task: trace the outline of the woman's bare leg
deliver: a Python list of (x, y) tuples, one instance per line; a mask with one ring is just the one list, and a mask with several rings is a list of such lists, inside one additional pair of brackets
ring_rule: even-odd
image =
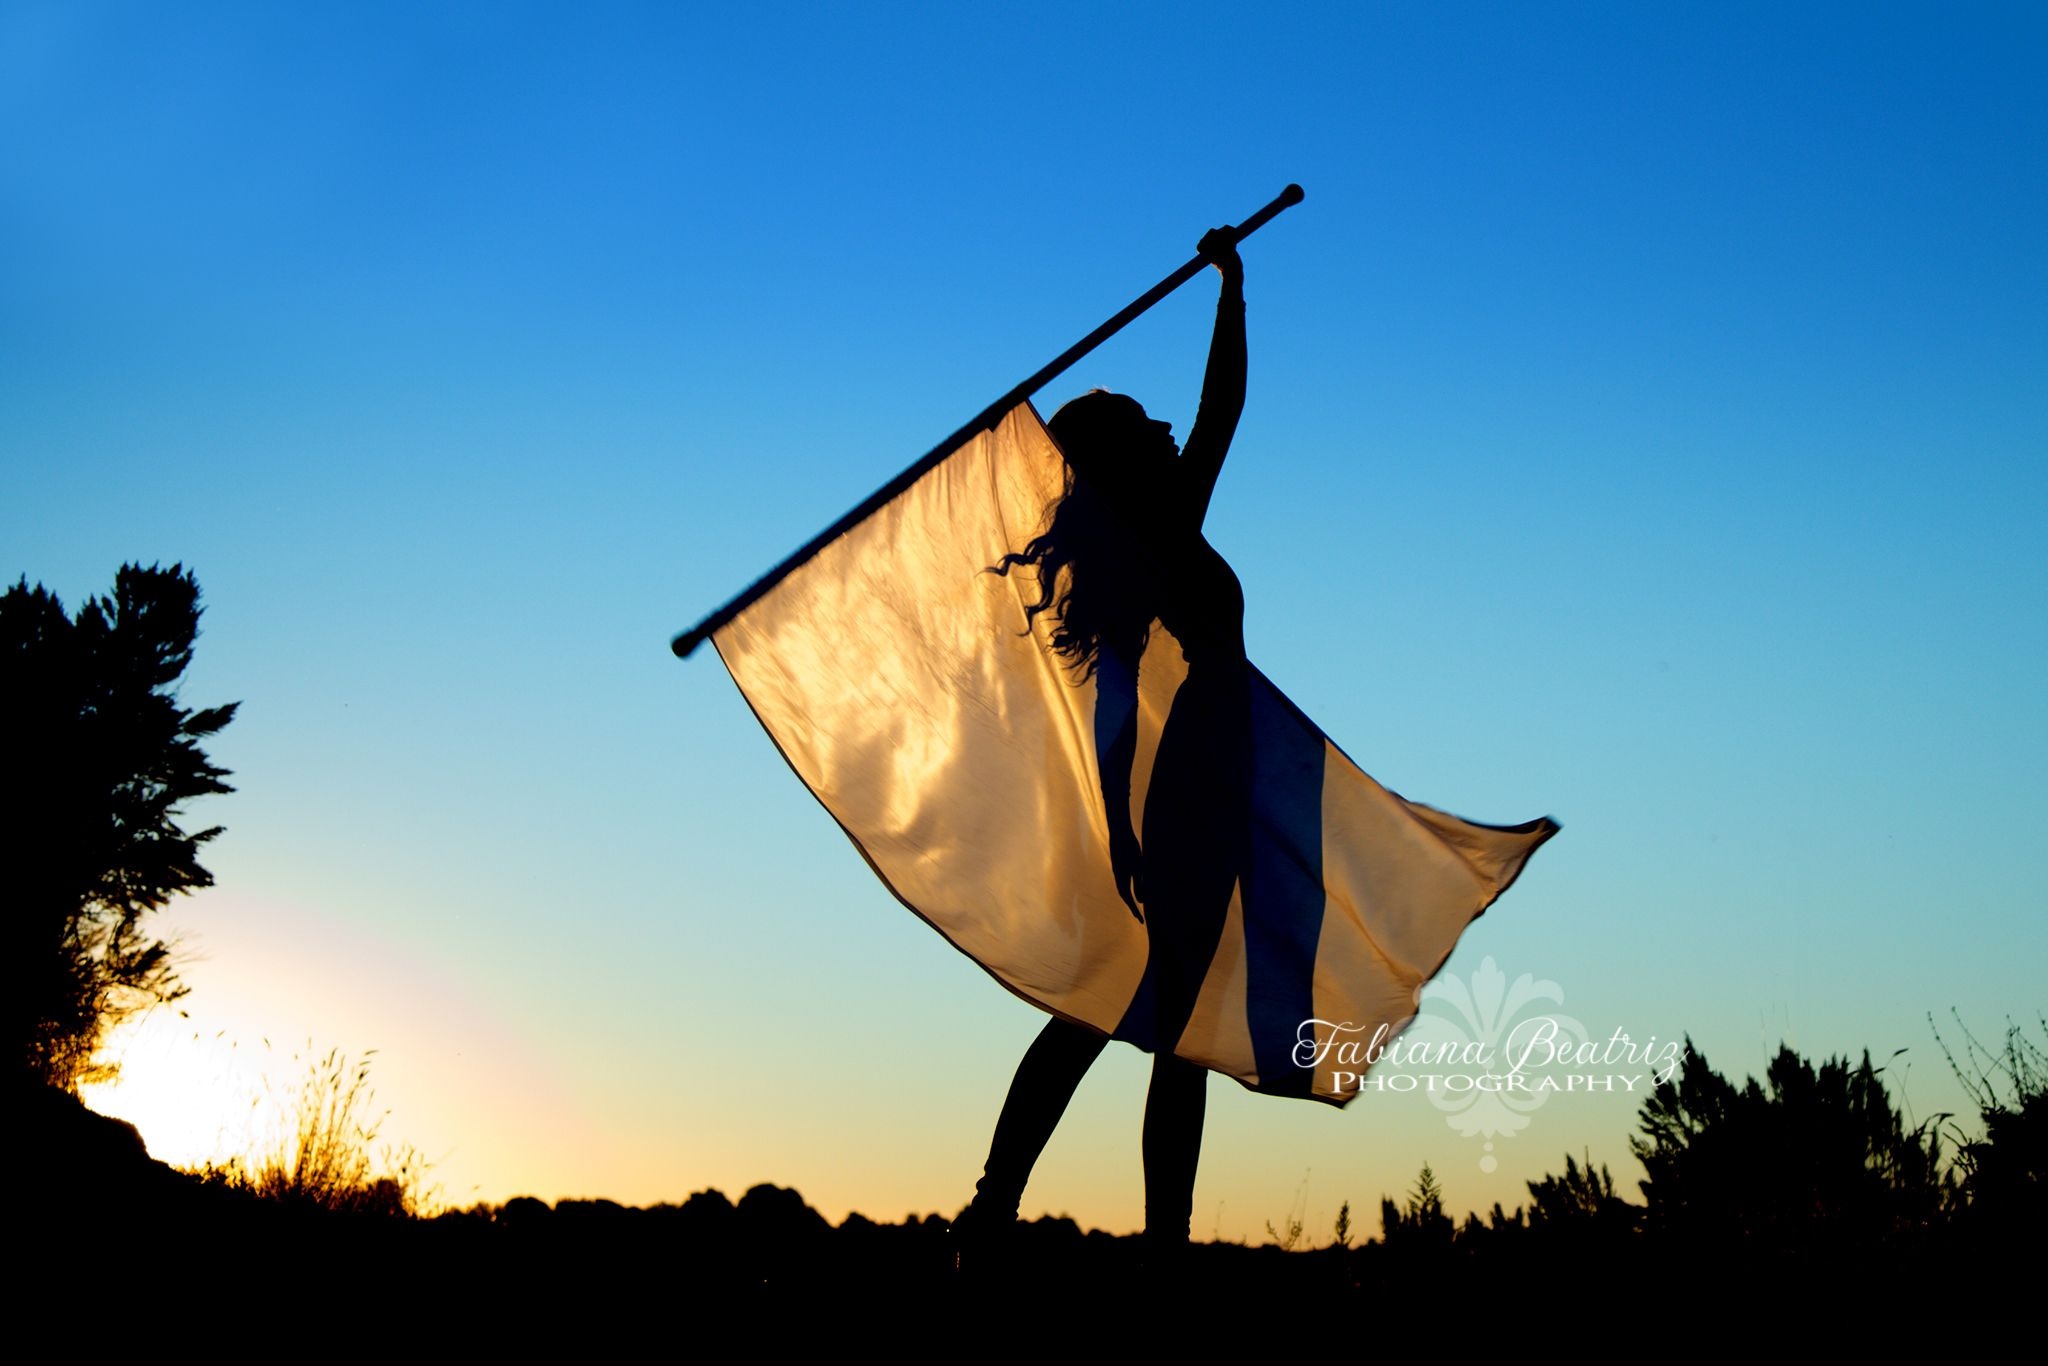
[(1031, 1172), (1082, 1079), (1107, 1042), (1107, 1036), (1055, 1016), (1043, 1028), (1019, 1064), (995, 1130), (983, 1177), (978, 1181), (972, 1207), (996, 1218), (1014, 1218)]
[(1193, 1195), (1204, 1125), (1208, 1069), (1168, 1053), (1155, 1056), (1147, 1101), (1142, 1142), (1145, 1179), (1145, 1242), (1153, 1246), (1184, 1244), (1189, 1240)]

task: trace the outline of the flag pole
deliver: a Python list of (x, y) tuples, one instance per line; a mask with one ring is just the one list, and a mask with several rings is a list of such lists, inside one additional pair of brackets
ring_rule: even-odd
[[(672, 639), (672, 652), (686, 658), (699, 644), (772, 589), (780, 581), (978, 435), (993, 428), (1004, 415), (1206, 267), (1209, 261), (1198, 254), (997, 400), (931, 450), (695, 626)], [(1279, 195), (1233, 229), (1233, 241), (1241, 241), (1286, 208), (1303, 201), (1304, 192), (1298, 184), (1289, 184)]]

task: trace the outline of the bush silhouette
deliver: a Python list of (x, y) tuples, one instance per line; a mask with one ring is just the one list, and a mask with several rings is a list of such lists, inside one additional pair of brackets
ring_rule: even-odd
[[(1594, 1167), (1589, 1155), (1583, 1168), (1567, 1153), (1563, 1175), (1548, 1174), (1540, 1181), (1526, 1182), (1531, 1197), (1526, 1220), (1531, 1228), (1555, 1230), (1583, 1238), (1607, 1238), (1629, 1233), (1636, 1229), (1642, 1209), (1620, 1198), (1607, 1166)], [(1505, 1222), (1497, 1204), (1495, 1224)]]
[(2014, 1242), (2035, 1235), (2048, 1215), (2048, 1019), (2036, 1018), (2043, 1042), (2035, 1042), (2020, 1025), (2008, 1021), (2001, 1048), (1981, 1044), (1956, 1017), (1965, 1043), (1964, 1059), (1959, 1060), (1937, 1030), (1935, 1035), (1957, 1078), (1976, 1107), (1984, 1130), (1981, 1136), (1959, 1138), (1956, 1164), (1960, 1174), (1962, 1222), (1976, 1232), (2001, 1236)]
[(1713, 1070), (1688, 1039), (1681, 1072), (1646, 1098), (1631, 1149), (1644, 1165), (1645, 1226), (1657, 1234), (1679, 1235), (1699, 1243), (1737, 1243), (1780, 1249), (1879, 1243), (1937, 1224), (1953, 1197), (1954, 1179), (1944, 1171), (1933, 1119), (1908, 1128), (1866, 1051), (1858, 1065), (1836, 1057), (1814, 1065), (1783, 1044), (1762, 1081), (1750, 1077), (1740, 1088)]
[(1429, 1164), (1425, 1163), (1418, 1176), (1417, 1185), (1407, 1196), (1404, 1205), (1397, 1207), (1392, 1199), (1383, 1197), (1381, 1203), (1382, 1235), (1386, 1248), (1416, 1253), (1439, 1252), (1452, 1247), (1456, 1226), (1444, 1210), (1442, 1190)]

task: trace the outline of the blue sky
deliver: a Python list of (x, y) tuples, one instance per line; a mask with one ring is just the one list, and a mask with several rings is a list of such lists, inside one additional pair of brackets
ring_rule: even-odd
[[(958, 1209), (1035, 1016), (898, 906), (779, 759), (711, 654), (676, 662), (666, 641), (1290, 179), (1309, 196), (1247, 245), (1251, 394), (1209, 527), (1245, 584), (1252, 655), (1364, 768), (1401, 793), (1485, 821), (1553, 815), (1566, 827), (1450, 961), (1552, 979), (1587, 1024), (1693, 1039), (1724, 1071), (1759, 1071), (1776, 1044), (1889, 1056), (1918, 1114), (1958, 1103), (1925, 1017), (1957, 1007), (1980, 1032), (2038, 1012), (2047, 938), (2032, 860), (2043, 815), (2048, 308), (2042, 12), (2031, 6), (1183, 6), (547, 6), (157, 7), (22, 3), (0, 17), (0, 568), (78, 601), (131, 559), (193, 566), (210, 604), (187, 698), (245, 704), (214, 750), (240, 789), (193, 814), (228, 827), (208, 860), (220, 883), (167, 917), (195, 952), (190, 1025), (132, 1045), (130, 1079), (211, 1076), (222, 1038), (374, 1048), (391, 1130), (430, 1152), (453, 1198), (601, 1194), (639, 1202), (773, 1179), (838, 1214)], [(1430, 1159), (1456, 1205), (1489, 1205), (1583, 1148), (1631, 1182), (1628, 1100), (1558, 1099), (1487, 1170), (1428, 1106), (1372, 1097), (1340, 1112), (1253, 1096), (1216, 1079), (1199, 1204), (1224, 1236), (1256, 1236), (1304, 1190), (1312, 1224), (1401, 1187)], [(1144, 1059), (1123, 1048), (1092, 1074), (1026, 1200), (1107, 1228), (1135, 1227)], [(1158, 308), (1040, 397), (1107, 384), (1187, 427), (1198, 391), (1212, 284), (1205, 278)], [(211, 1102), (169, 1087), (190, 1128)]]

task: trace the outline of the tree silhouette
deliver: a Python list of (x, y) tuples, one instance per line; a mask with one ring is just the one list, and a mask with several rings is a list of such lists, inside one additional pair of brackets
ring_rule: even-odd
[(112, 596), (87, 601), (73, 619), (49, 591), (23, 580), (0, 596), (0, 701), (8, 757), (0, 852), (13, 903), (6, 911), (9, 1043), (19, 1073), (68, 1090), (112, 1072), (93, 1061), (106, 1030), (141, 1007), (182, 997), (168, 944), (145, 930), (145, 918), (175, 894), (211, 885), (213, 877), (197, 862), (198, 847), (221, 832), (218, 827), (188, 833), (179, 823), (181, 804), (197, 796), (232, 791), (198, 745), (230, 722), (238, 703), (194, 711), (180, 707), (173, 687), (189, 665), (200, 612), (197, 581), (184, 568), (122, 566)]

